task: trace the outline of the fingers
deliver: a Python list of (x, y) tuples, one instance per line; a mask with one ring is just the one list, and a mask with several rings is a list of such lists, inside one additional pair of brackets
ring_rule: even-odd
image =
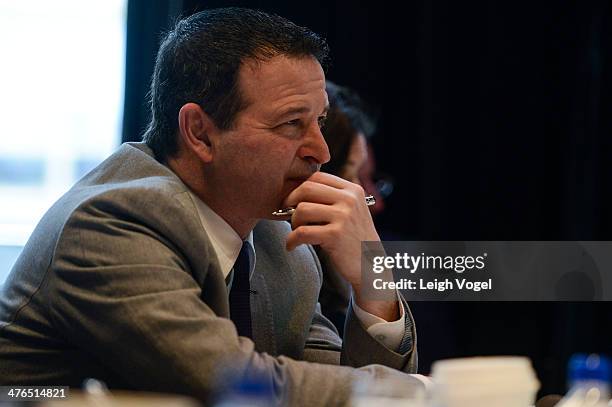
[(312, 175), (309, 179), (311, 181), (330, 186), (339, 189), (351, 188), (349, 187), (354, 184), (344, 179), (334, 175), (319, 171)]
[(323, 204), (332, 204), (342, 199), (342, 195), (347, 193), (340, 189), (313, 181), (309, 179), (292, 191), (287, 197), (283, 205), (295, 207), (299, 202), (313, 202)]
[(289, 233), (286, 244), (286, 248), (289, 252), (302, 244), (320, 245), (327, 239), (336, 236), (335, 229), (336, 229), (333, 225), (328, 224), (324, 225), (309, 225), (301, 226)]
[(308, 181), (310, 181), (330, 186), (339, 189), (352, 192), (353, 193), (365, 197), (365, 192), (362, 186), (333, 175), (319, 171), (311, 176)]
[(317, 172), (288, 195), (283, 205), (286, 207), (290, 206), (294, 207), (300, 202), (312, 202), (326, 204), (332, 204), (336, 202), (343, 201), (356, 197), (360, 201), (365, 200), (365, 193), (362, 187), (330, 174)]
[(338, 216), (339, 209), (332, 205), (323, 204), (308, 202), (300, 202), (297, 206), (295, 211), (291, 219), (292, 229), (295, 229), (301, 226), (315, 224), (320, 225), (330, 223), (334, 220), (334, 217)]
[(316, 173), (290, 193), (286, 199), (283, 205), (296, 207), (291, 220), (293, 230), (288, 236), (286, 246), (289, 251), (301, 244), (320, 245), (324, 250), (335, 251), (339, 247), (346, 246), (347, 241), (376, 240), (377, 235), (372, 223), (371, 215), (365, 203), (365, 194), (362, 187), (332, 175), (323, 173)]

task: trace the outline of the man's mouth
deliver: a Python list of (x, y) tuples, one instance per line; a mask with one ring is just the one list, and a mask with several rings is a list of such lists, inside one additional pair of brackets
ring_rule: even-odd
[(300, 184), (307, 180), (317, 171), (312, 171), (314, 172), (310, 172), (303, 174), (289, 176), (287, 179), (290, 181), (295, 182), (299, 182)]
[(287, 177), (288, 181), (302, 183), (311, 177), (312, 175), (320, 170), (320, 165), (312, 163), (302, 168), (303, 172), (296, 173), (295, 175), (291, 175)]
[(307, 174), (309, 175), (297, 176), (287, 177), (287, 182), (290, 186), (292, 190), (300, 186), (312, 176), (312, 174)]

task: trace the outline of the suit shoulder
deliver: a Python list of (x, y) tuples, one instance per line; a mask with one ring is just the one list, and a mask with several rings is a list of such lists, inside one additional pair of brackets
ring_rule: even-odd
[(139, 231), (145, 234), (169, 241), (180, 240), (181, 235), (201, 235), (201, 225), (193, 202), (187, 188), (171, 170), (160, 163), (142, 146), (123, 145), (121, 148), (84, 177), (49, 209), (38, 225), (30, 240), (37, 248), (44, 244), (45, 240), (58, 242), (63, 235), (89, 231), (84, 236), (96, 237), (102, 233), (111, 236), (125, 235), (127, 229), (133, 233)]

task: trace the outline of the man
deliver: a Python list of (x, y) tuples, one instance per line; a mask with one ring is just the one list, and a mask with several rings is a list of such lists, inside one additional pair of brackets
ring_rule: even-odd
[[(81, 180), (49, 210), (33, 234), (8, 278), (0, 305), (0, 383), (5, 384), (51, 384), (77, 386), (88, 376), (103, 380), (112, 388), (184, 393), (205, 400), (228, 378), (256, 375), (272, 384), (278, 404), (321, 406), (343, 404), (349, 399), (351, 382), (360, 376), (403, 375), (407, 385), (415, 385), (414, 378), (377, 365), (358, 369), (333, 365), (360, 367), (374, 362), (407, 372), (416, 371), (416, 335), (407, 304), (395, 297), (388, 301), (372, 301), (360, 295), (360, 241), (378, 239), (360, 187), (336, 177), (316, 171), (330, 157), (319, 128), (328, 108), (322, 64), (328, 55), (326, 45), (318, 36), (279, 17), (244, 9), (219, 9), (199, 13), (179, 22), (161, 43), (151, 87), (152, 120), (142, 143), (127, 144)], [(332, 325), (321, 315), (316, 301), (321, 281), (320, 267), (311, 245), (319, 245), (356, 292), (348, 315), (344, 345)], [(269, 219), (273, 211), (289, 206), (297, 206), (290, 225)]]

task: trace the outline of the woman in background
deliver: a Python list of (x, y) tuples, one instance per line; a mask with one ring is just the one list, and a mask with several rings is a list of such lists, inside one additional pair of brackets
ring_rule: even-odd
[[(372, 153), (367, 141), (373, 134), (375, 130), (375, 121), (362, 100), (354, 91), (327, 81), (326, 86), (330, 107), (325, 124), (322, 131), (329, 148), (331, 157), (330, 161), (322, 166), (321, 170), (341, 177), (349, 181), (362, 185), (367, 194), (376, 197), (376, 205), (370, 207), (373, 214), (380, 212), (384, 206), (382, 198), (372, 179), (374, 168)], [(336, 327), (342, 337), (347, 310), (351, 294), (350, 286), (331, 266), (322, 252), (317, 251), (323, 267), (323, 282), (319, 299), (323, 313)]]

